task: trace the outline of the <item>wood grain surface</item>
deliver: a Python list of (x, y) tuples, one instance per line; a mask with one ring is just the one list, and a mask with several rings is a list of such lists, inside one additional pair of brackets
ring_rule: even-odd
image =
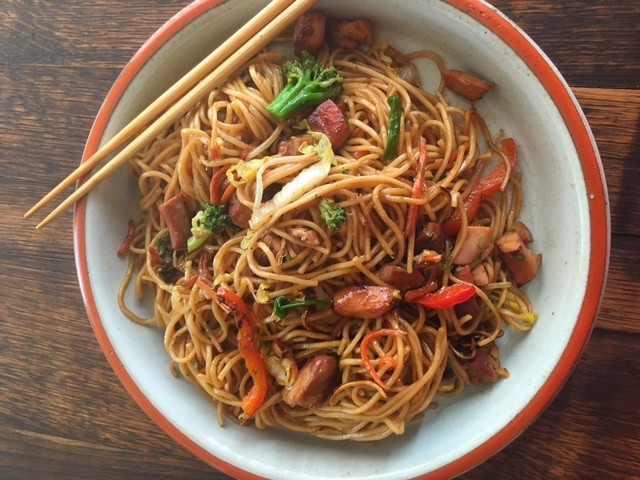
[[(106, 361), (87, 319), (77, 282), (73, 252), (71, 211), (65, 213), (42, 232), (34, 231), (34, 222), (22, 220), (22, 214), (76, 166), (100, 103), (128, 60), (154, 31), (189, 2), (176, 0), (2, 0), (0, 11), (0, 160), (1, 164), (0, 241), (2, 264), (0, 275), (0, 479), (219, 479), (230, 479), (190, 454), (154, 425), (129, 396)], [(599, 147), (610, 196), (612, 244), (609, 275), (597, 324), (584, 352), (562, 391), (530, 428), (499, 453), (459, 478), (466, 479), (640, 479), (640, 5), (637, 0), (495, 0), (493, 4), (518, 24), (550, 57), (572, 88), (589, 121)]]

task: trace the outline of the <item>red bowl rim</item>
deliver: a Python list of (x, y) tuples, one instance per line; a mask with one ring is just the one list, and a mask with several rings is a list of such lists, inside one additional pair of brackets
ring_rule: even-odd
[[(443, 0), (448, 4), (467, 14), (488, 28), (506, 43), (524, 61), (546, 89), (560, 111), (575, 144), (584, 176), (589, 203), (591, 234), (590, 262), (585, 295), (575, 327), (558, 363), (545, 383), (525, 408), (500, 431), (475, 449), (458, 459), (419, 478), (424, 479), (451, 478), (473, 468), (498, 452), (525, 430), (546, 408), (566, 382), (587, 343), (601, 304), (608, 266), (610, 245), (610, 223), (606, 185), (598, 149), (586, 119), (569, 87), (547, 57), (523, 31), (492, 6), (479, 0)], [(74, 219), (74, 251), (81, 292), (91, 325), (99, 343), (118, 378), (146, 414), (170, 436), (194, 455), (216, 468), (236, 478), (256, 479), (261, 478), (216, 457), (189, 438), (156, 409), (131, 378), (115, 353), (99, 316), (89, 280), (86, 258), (85, 229), (86, 201), (77, 203)], [(109, 92), (96, 118), (86, 144), (83, 161), (96, 151), (109, 119), (129, 84), (155, 52), (180, 30), (210, 9), (220, 4), (223, 0), (198, 0), (187, 6), (170, 19), (148, 39), (125, 67)]]

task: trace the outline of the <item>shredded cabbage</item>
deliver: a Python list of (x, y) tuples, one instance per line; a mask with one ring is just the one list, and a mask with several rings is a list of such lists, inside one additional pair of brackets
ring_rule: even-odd
[(237, 187), (248, 182), (256, 179), (258, 171), (270, 158), (269, 156), (258, 159), (253, 159), (247, 162), (242, 160), (227, 170), (226, 174), (229, 181), (233, 186)]
[(251, 230), (256, 230), (269, 221), (271, 214), (282, 207), (292, 203), (319, 184), (328, 176), (331, 166), (335, 164), (335, 157), (329, 140), (327, 136), (318, 132), (310, 132), (316, 140), (315, 145), (307, 145), (300, 148), (301, 152), (307, 155), (315, 153), (319, 156), (319, 161), (303, 170), (291, 181), (288, 183), (268, 201), (254, 209), (249, 224)]

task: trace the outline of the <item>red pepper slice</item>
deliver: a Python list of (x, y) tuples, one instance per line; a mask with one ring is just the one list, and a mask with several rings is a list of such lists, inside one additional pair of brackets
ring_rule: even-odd
[[(418, 163), (418, 170), (414, 182), (412, 193), (412, 199), (421, 199), (424, 186), (424, 182), (427, 158), (426, 141), (424, 137), (420, 137), (420, 155)], [(419, 205), (415, 204), (410, 204), (405, 229), (405, 238), (409, 238), (414, 233), (416, 228)]]
[(129, 220), (128, 225), (128, 231), (124, 241), (118, 250), (117, 253), (118, 256), (121, 256), (127, 253), (131, 244), (135, 237), (135, 224), (133, 220)]
[(476, 292), (476, 287), (472, 284), (462, 282), (460, 283), (454, 284), (441, 288), (435, 292), (410, 300), (410, 303), (418, 303), (432, 309), (442, 309), (451, 307), (464, 302), (473, 297)]
[[(504, 138), (501, 143), (502, 150), (508, 160), (510, 171), (508, 171), (506, 163), (502, 163), (486, 176), (478, 181), (464, 201), (464, 208), (469, 222), (475, 218), (480, 206), (482, 199), (492, 196), (500, 190), (507, 177), (515, 168), (517, 161), (517, 151), (515, 143), (512, 138)], [(461, 217), (456, 209), (451, 218), (443, 223), (443, 230), (445, 234), (449, 236), (456, 235), (461, 227)]]
[(268, 389), (268, 381), (266, 369), (258, 345), (256, 331), (256, 324), (252, 310), (240, 297), (230, 290), (221, 287), (214, 291), (200, 276), (195, 284), (212, 298), (217, 298), (220, 303), (230, 308), (231, 312), (234, 316), (238, 325), (238, 331), (237, 335), (238, 347), (253, 381), (253, 385), (249, 391), (242, 399), (242, 404), (245, 420), (253, 416), (265, 400)]

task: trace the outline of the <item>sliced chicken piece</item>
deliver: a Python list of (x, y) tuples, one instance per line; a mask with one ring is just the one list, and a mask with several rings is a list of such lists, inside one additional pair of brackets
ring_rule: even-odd
[(312, 130), (325, 134), (328, 138), (334, 151), (340, 148), (349, 137), (351, 133), (347, 122), (343, 113), (337, 105), (331, 100), (326, 100), (317, 107), (307, 119), (309, 125)]
[(492, 230), (490, 227), (482, 226), (468, 226), (467, 230), (467, 234), (460, 249), (453, 260), (453, 263), (457, 265), (467, 265), (480, 258), (492, 245)]
[(300, 17), (295, 26), (293, 40), (295, 55), (300, 55), (302, 51), (306, 51), (313, 55), (316, 55), (324, 43), (325, 39), (326, 15), (324, 11), (317, 10), (307, 12)]
[(367, 19), (345, 20), (328, 19), (326, 27), (326, 34), (328, 42), (332, 45), (347, 49), (355, 49), (364, 44), (370, 46), (374, 43), (373, 31), (371, 23)]
[(426, 279), (417, 269), (410, 273), (404, 268), (393, 265), (384, 265), (378, 270), (376, 274), (382, 281), (396, 289), (402, 291), (417, 289), (425, 285)]
[(497, 245), (503, 260), (508, 269), (512, 274), (517, 285), (521, 286), (532, 280), (536, 275), (542, 260), (542, 254), (536, 254), (526, 247), (520, 235), (515, 231), (504, 233), (497, 241)]

